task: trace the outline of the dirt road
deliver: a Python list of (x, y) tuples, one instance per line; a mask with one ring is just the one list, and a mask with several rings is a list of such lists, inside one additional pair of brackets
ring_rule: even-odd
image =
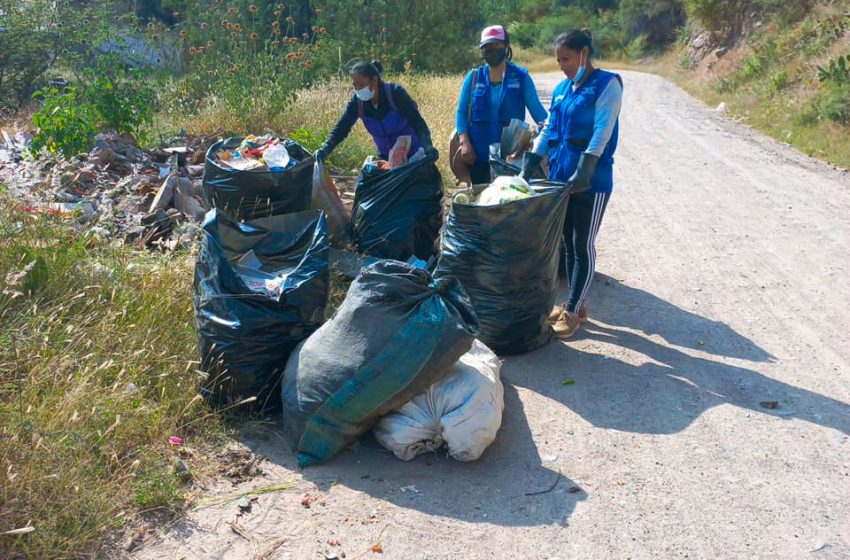
[[(850, 559), (850, 260), (850, 177), (744, 128), (696, 102), (669, 82), (651, 75), (624, 72), (625, 98), (613, 196), (600, 233), (597, 277), (589, 295), (591, 321), (579, 338), (505, 361), (506, 415), (499, 438), (477, 464), (458, 464), (440, 454), (402, 464), (371, 441), (324, 466), (298, 471), (292, 456), (274, 434), (244, 441), (267, 459), (263, 475), (235, 487), (225, 483), (205, 493), (226, 495), (279, 483), (291, 484), (288, 490), (260, 495), (251, 512), (237, 519), (235, 502), (198, 509), (174, 530), (134, 554), (137, 559), (263, 558), (322, 559), (329, 551), (355, 558), (733, 559)], [(550, 91), (560, 77), (542, 74), (535, 78), (541, 90)], [(367, 551), (380, 538), (383, 555)], [(306, 495), (318, 497), (308, 509), (301, 504)], [(237, 535), (229, 525), (236, 520), (245, 536)]]

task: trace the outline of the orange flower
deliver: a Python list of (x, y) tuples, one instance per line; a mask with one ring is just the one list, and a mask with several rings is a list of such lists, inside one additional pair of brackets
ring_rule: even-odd
[(185, 38), (187, 36), (187, 32), (185, 30), (181, 30), (180, 33), (180, 37)]
[(211, 40), (209, 40), (206, 45), (207, 48), (210, 49), (214, 46), (214, 42)]
[(258, 34), (255, 32), (254, 32), (250, 34), (250, 38), (252, 41), (256, 41), (258, 38)]
[(276, 28), (280, 26), (280, 23), (276, 21), (272, 23), (272, 26)]
[(224, 25), (225, 29), (227, 30), (231, 30), (233, 26), (230, 22), (226, 22)]
[(281, 10), (277, 10), (273, 12), (273, 15), (276, 17), (280, 17), (282, 13), (282, 11)]
[(188, 50), (188, 52), (189, 56), (193, 56), (196, 54), (196, 50), (194, 47), (190, 47)]
[(236, 15), (237, 11), (235, 8), (228, 8), (227, 13), (229, 15)]
[(291, 16), (287, 16), (286, 18), (286, 22), (290, 24), (293, 24), (294, 22), (294, 18)]
[(172, 14), (174, 18), (179, 18), (180, 14), (180, 12), (176, 11)]
[(312, 62), (309, 60), (307, 60), (302, 63), (302, 66), (306, 68), (310, 68), (312, 66)]
[(324, 27), (320, 27), (318, 31), (319, 33), (323, 34), (327, 32), (326, 28)]
[(290, 45), (294, 45), (297, 41), (297, 39), (293, 37), (289, 37), (291, 38), (287, 38), (286, 42)]
[(253, 14), (256, 14), (258, 9), (257, 10), (257, 6), (253, 5), (252, 4), (249, 8), (249, 12)]
[(322, 9), (317, 7), (316, 9), (315, 7), (315, 13), (321, 13)]
[(232, 38), (236, 38), (238, 35), (238, 33), (234, 31), (235, 32), (231, 32), (231, 36)]
[(204, 51), (204, 47), (202, 46), (200, 46), (196, 48), (196, 53), (198, 54), (202, 54)]
[(281, 45), (281, 41), (280, 40), (276, 40), (272, 42), (273, 46), (278, 47)]
[(275, 28), (274, 30), (274, 34), (279, 36), (280, 34), (281, 36), (281, 30), (279, 28)]
[(386, 33), (388, 32), (388, 28), (386, 27), (382, 27), (382, 33)]
[(237, 23), (236, 25), (235, 23), (235, 29), (237, 33), (241, 33), (242, 32), (242, 28), (241, 24)]
[(207, 30), (208, 28), (208, 24), (206, 23), (201, 23), (200, 28), (202, 30)]
[(227, 28), (227, 24), (228, 26), (229, 24), (228, 20), (225, 19), (221, 21), (220, 24), (222, 27)]

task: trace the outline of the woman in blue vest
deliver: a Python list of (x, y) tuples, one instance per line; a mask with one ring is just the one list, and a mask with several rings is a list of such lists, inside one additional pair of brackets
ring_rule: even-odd
[(385, 82), (381, 78), (382, 65), (377, 61), (354, 64), (350, 72), (355, 91), (348, 103), (343, 114), (320, 149), (315, 154), (317, 159), (324, 160), (348, 135), (358, 119), (362, 121), (375, 142), (379, 156), (383, 159), (388, 159), (390, 151), (400, 136), (409, 135), (413, 139), (407, 156), (412, 156), (421, 146), (427, 155), (436, 159), (438, 154), (432, 143), (430, 132), (417, 106), (408, 93), (401, 85)]
[(451, 154), (453, 159), (458, 157), (468, 166), (471, 180), (475, 183), (490, 183), (489, 146), (500, 141), (503, 128), (514, 118), (525, 121), (527, 109), (535, 122), (543, 124), (547, 114), (539, 99), (536, 88), (527, 70), (510, 62), (512, 55), (507, 32), (501, 25), (495, 25), (482, 30), (479, 48), (486, 64), (472, 70), (464, 79), (456, 114), (456, 130), (460, 143), (458, 152)]
[(622, 102), (623, 86), (621, 77), (614, 73), (595, 68), (590, 59), (593, 52), (591, 32), (584, 29), (560, 34), (555, 41), (555, 51), (561, 69), (567, 78), (555, 88), (547, 124), (524, 163), (521, 176), (528, 179), (544, 154), (548, 153), (549, 179), (568, 183), (571, 192), (564, 227), (565, 260), (570, 287), (568, 301), (554, 309), (550, 318), (555, 333), (561, 338), (570, 338), (587, 318), (586, 296), (593, 278), (596, 257), (595, 240), (613, 188), (613, 158), (618, 142), (618, 119)]

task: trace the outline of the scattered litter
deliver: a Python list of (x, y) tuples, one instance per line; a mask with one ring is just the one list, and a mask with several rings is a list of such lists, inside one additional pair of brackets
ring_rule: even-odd
[(170, 436), (169, 439), (169, 443), (174, 446), (179, 446), (183, 444), (183, 439), (177, 436)]
[(779, 405), (778, 401), (763, 401), (759, 403), (762, 408), (774, 410), (772, 409), (778, 409)]
[(405, 493), (410, 492), (416, 494), (420, 493), (419, 489), (414, 485), (407, 485), (409, 486), (404, 486), (400, 488), (400, 492)]
[(138, 391), (138, 386), (134, 383), (130, 382), (127, 386), (125, 392), (129, 394)]
[[(176, 223), (186, 221), (197, 223), (202, 219), (206, 209), (200, 198), (200, 179), (191, 179), (184, 164), (201, 162), (214, 137), (180, 138), (181, 145), (149, 150), (139, 148), (131, 135), (104, 132), (95, 136), (93, 149), (88, 153), (71, 158), (53, 156), (23, 157), (32, 136), (20, 132), (12, 135), (5, 131), (0, 148), (0, 182), (10, 186), (10, 192), (29, 212), (58, 216), (72, 220), (82, 236), (95, 229), (97, 238), (114, 241), (118, 244), (140, 244), (146, 247), (173, 250), (188, 247), (197, 241), (192, 237), (184, 237), (175, 231)], [(171, 212), (168, 220), (162, 220), (159, 209)], [(179, 240), (168, 245), (167, 241), (180, 236)]]
[(25, 527), (19, 528), (2, 532), (0, 532), (0, 535), (5, 536), (22, 535), (30, 533), (35, 531), (35, 527), (31, 526), (27, 526)]
[(252, 505), (251, 499), (247, 496), (243, 496), (237, 501), (237, 505), (240, 510), (250, 510)]
[(549, 488), (545, 489), (545, 490), (533, 492), (529, 492), (525, 493), (525, 496), (532, 496), (545, 494), (551, 492), (558, 484), (563, 477), (564, 474), (558, 473), (556, 478)]
[(559, 455), (555, 454), (551, 454), (553, 455), (545, 455), (541, 457), (542, 461), (551, 463), (557, 461)]
[(562, 382), (562, 385), (569, 386), (569, 385), (573, 385), (577, 382), (573, 379), (567, 379)]

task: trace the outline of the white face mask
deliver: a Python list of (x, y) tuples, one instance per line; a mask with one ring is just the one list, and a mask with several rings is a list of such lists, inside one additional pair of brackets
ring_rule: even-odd
[(373, 93), (369, 86), (363, 88), (355, 91), (355, 93), (358, 99), (365, 102), (371, 100), (373, 96)]

